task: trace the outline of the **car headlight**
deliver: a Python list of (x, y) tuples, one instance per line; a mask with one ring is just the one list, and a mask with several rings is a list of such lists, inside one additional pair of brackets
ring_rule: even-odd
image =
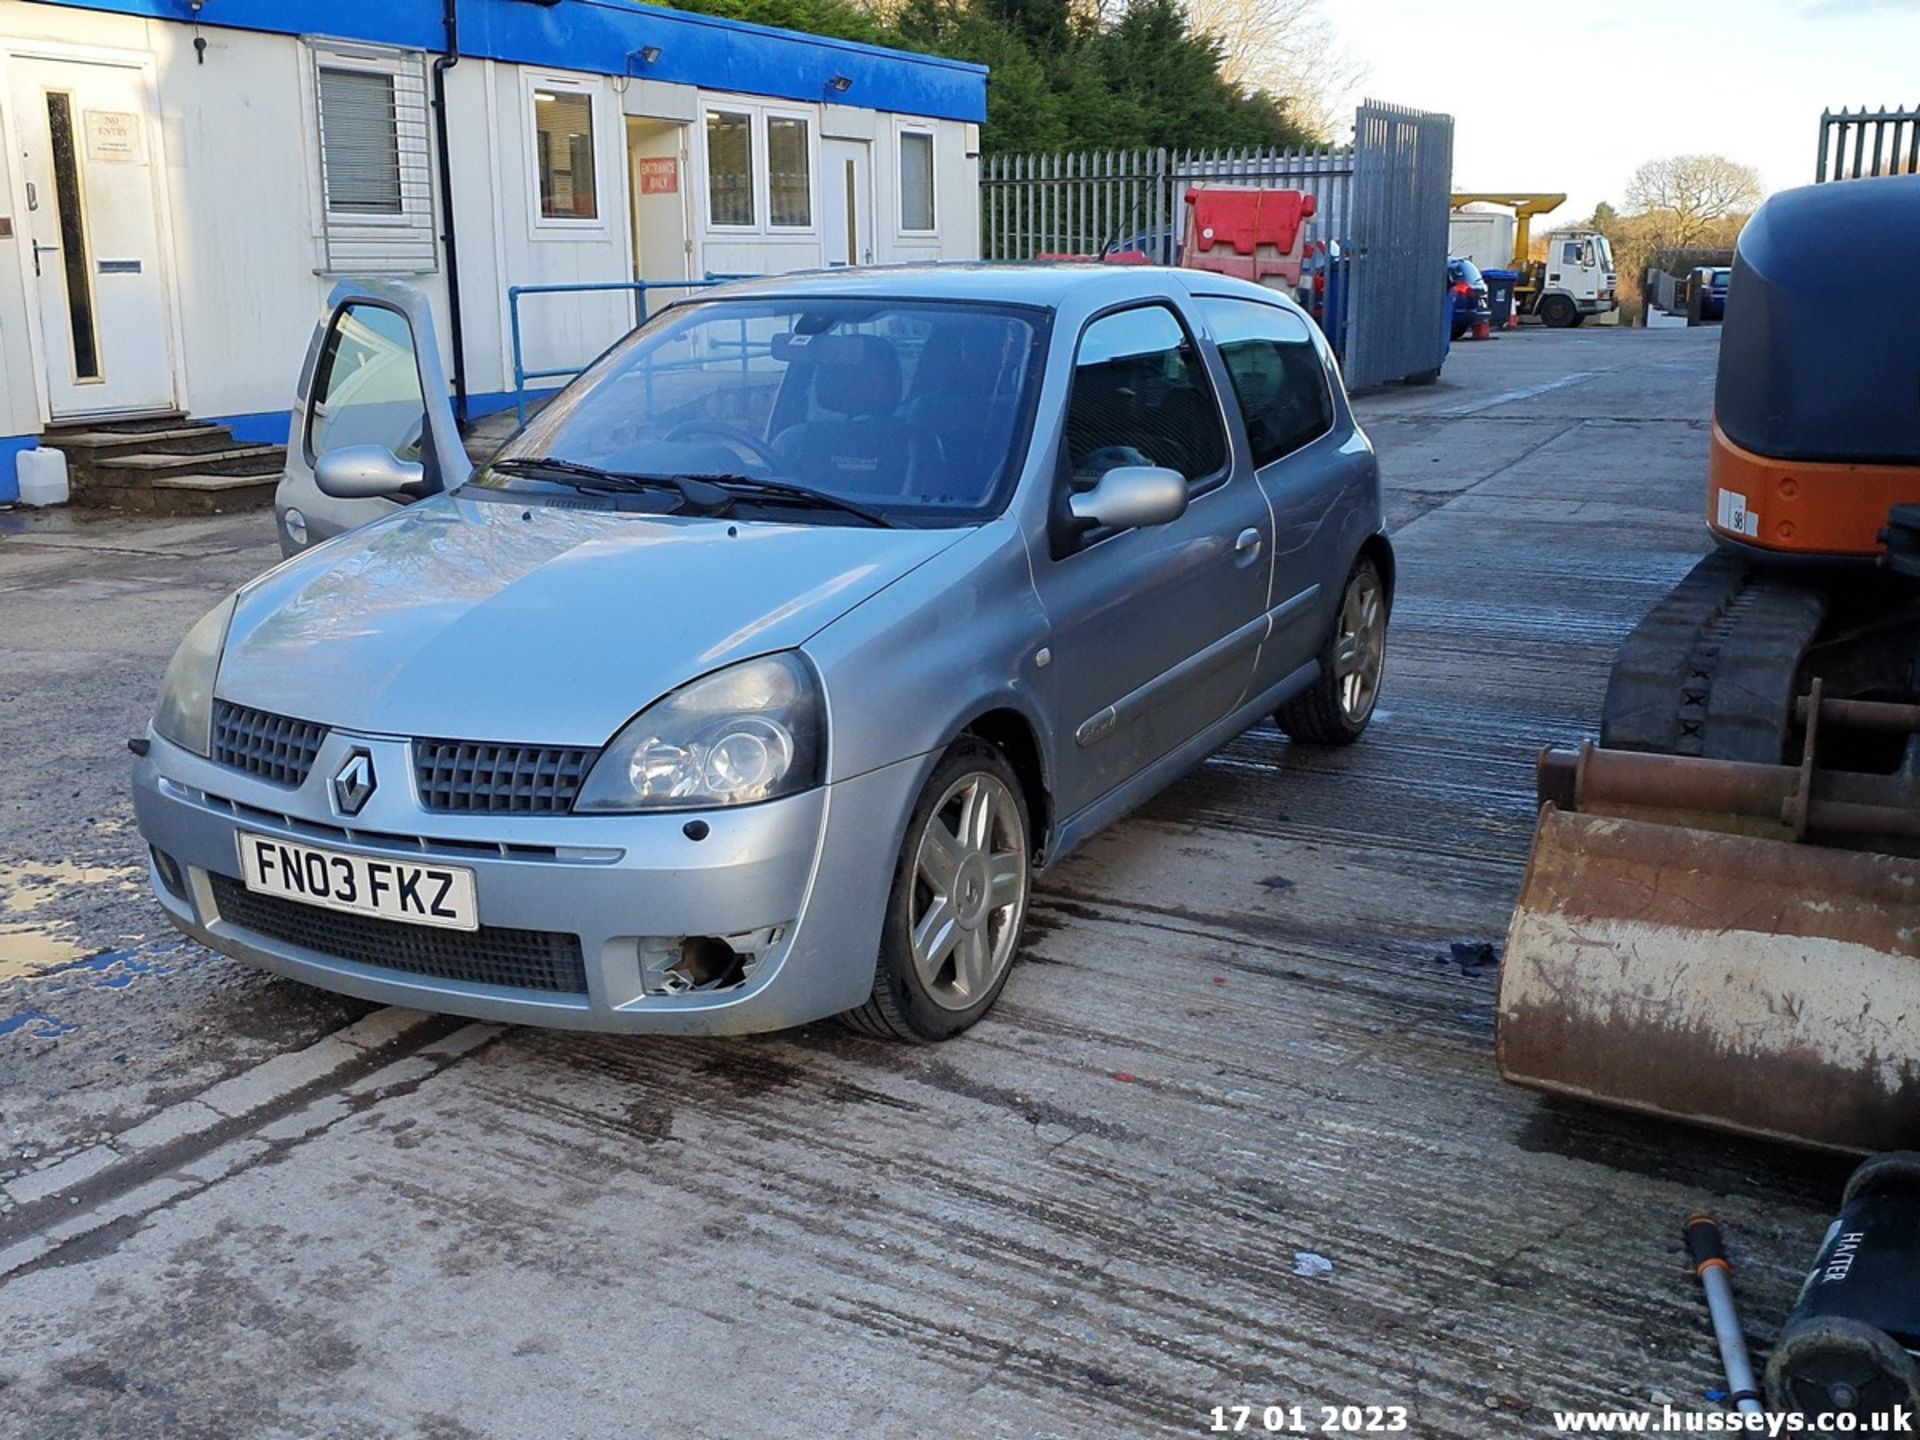
[(167, 667), (152, 724), (157, 733), (171, 742), (205, 757), (209, 754), (213, 693), (225, 641), (237, 602), (237, 593), (213, 608), (193, 626), (176, 651)]
[(809, 666), (792, 651), (732, 665), (674, 691), (639, 714), (620, 731), (595, 763), (574, 803), (574, 812), (624, 812), (711, 808), (749, 804), (802, 791), (820, 782), (824, 752), (821, 692)]

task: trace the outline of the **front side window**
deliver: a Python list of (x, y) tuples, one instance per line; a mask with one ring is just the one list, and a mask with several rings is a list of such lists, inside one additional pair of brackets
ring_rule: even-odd
[(539, 89), (534, 95), (537, 170), (541, 216), (550, 219), (594, 220), (598, 217), (595, 177), (591, 96), (583, 93)]
[(710, 223), (716, 226), (752, 227), (755, 223), (752, 117), (746, 113), (713, 111), (706, 115), (706, 137)]
[(766, 123), (769, 178), (770, 220), (774, 227), (805, 228), (812, 225), (809, 138), (807, 121), (793, 117), (769, 116)]
[(1333, 405), (1326, 372), (1305, 320), (1289, 310), (1256, 302), (1209, 297), (1198, 302), (1223, 359), (1245, 423), (1255, 466), (1265, 466), (1327, 432), (1333, 424)]
[(419, 459), (426, 412), (410, 324), (405, 315), (381, 305), (357, 301), (344, 305), (334, 320), (315, 372), (308, 410), (307, 450), (310, 460), (345, 445), (381, 445), (403, 459)]
[[(714, 476), (799, 485), (917, 524), (970, 523), (1003, 509), (1026, 454), (1046, 326), (1043, 311), (950, 302), (825, 297), (693, 302), (674, 307), (609, 353), (543, 410), (474, 483), (486, 487), (538, 490), (537, 467), (525, 462), (552, 459), (629, 476)], [(845, 524), (843, 514), (817, 509), (804, 519)], [(741, 501), (732, 513), (754, 519), (752, 502)]]
[(1092, 323), (1082, 335), (1065, 429), (1074, 489), (1090, 489), (1106, 471), (1123, 466), (1155, 466), (1175, 469), (1196, 486), (1216, 476), (1227, 464), (1227, 444), (1217, 405), (1193, 343), (1177, 317), (1165, 306), (1151, 305), (1110, 314)]
[(900, 186), (901, 228), (906, 231), (931, 231), (935, 229), (933, 136), (920, 132), (906, 132), (900, 136)]

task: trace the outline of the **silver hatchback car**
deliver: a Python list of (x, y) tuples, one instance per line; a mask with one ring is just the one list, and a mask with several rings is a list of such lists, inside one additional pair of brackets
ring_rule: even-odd
[(378, 501), (384, 517), (307, 549), (222, 602), (191, 630), (171, 663), (134, 778), (157, 898), (180, 928), (218, 951), (304, 981), (370, 999), (500, 1020), (613, 1031), (744, 1032), (841, 1015), (870, 1032), (915, 1040), (953, 1036), (993, 1005), (1019, 949), (1032, 878), (1242, 730), (1272, 716), (1297, 741), (1340, 745), (1361, 735), (1378, 695), (1394, 576), (1374, 461), (1319, 332), (1282, 296), (1219, 276), (1162, 268), (938, 266), (795, 276), (731, 286), (672, 307), (613, 347), (477, 472), (460, 452), (423, 303), (395, 290), (337, 296), (304, 373), (293, 440), (321, 496)]

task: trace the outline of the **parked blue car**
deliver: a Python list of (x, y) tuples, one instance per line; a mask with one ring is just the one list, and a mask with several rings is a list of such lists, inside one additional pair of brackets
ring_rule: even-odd
[(1448, 283), (1452, 304), (1451, 338), (1458, 340), (1476, 325), (1491, 324), (1491, 316), (1487, 285), (1479, 269), (1470, 260), (1451, 256), (1448, 261)]
[(1706, 320), (1723, 320), (1731, 272), (1730, 268), (1720, 267), (1705, 271), (1702, 277), (1705, 287), (1702, 298), (1701, 317)]

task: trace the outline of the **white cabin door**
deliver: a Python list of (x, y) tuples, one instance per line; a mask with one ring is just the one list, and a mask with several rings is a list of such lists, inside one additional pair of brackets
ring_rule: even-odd
[(874, 262), (873, 206), (871, 188), (870, 145), (865, 141), (825, 140), (822, 145), (824, 180), (822, 191), (825, 207), (823, 235), (826, 263), (830, 266), (862, 265)]
[(11, 64), (14, 132), (22, 144), (26, 190), (25, 239), (31, 248), (49, 406), (54, 418), (168, 410), (176, 404), (170, 341), (171, 315), (155, 189), (155, 170), (145, 77), (140, 69), (116, 64), (18, 57)]

